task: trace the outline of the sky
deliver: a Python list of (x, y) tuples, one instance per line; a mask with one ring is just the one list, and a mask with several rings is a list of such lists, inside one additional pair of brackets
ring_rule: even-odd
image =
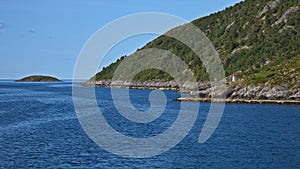
[[(61, 79), (71, 79), (72, 77), (77, 58), (86, 41), (99, 29), (110, 23), (118, 18), (133, 14), (147, 12), (158, 12), (171, 14), (182, 18), (189, 21), (220, 11), (241, 1), (241, 0), (159, 0), (42, 0), (0, 0), (0, 79), (17, 79), (31, 75), (48, 75), (57, 77)], [(106, 55), (104, 60), (99, 66), (99, 70), (111, 63), (123, 55), (129, 55), (159, 35), (141, 35), (124, 41), (115, 47)]]

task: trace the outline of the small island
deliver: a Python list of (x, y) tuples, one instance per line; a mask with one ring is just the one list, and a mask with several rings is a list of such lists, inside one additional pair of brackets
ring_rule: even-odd
[(54, 77), (49, 76), (35, 75), (34, 76), (30, 76), (22, 78), (23, 79), (16, 80), (16, 82), (61, 82), (61, 80)]

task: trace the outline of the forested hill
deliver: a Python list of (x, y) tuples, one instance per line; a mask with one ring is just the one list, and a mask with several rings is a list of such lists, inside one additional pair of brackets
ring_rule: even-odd
[[(243, 79), (244, 83), (263, 83), (267, 82), (273, 84), (289, 83), (288, 85), (294, 85), (299, 82), (300, 62), (300, 2), (297, 0), (246, 0), (220, 12), (192, 21), (192, 23), (201, 29), (211, 41), (219, 53), (221, 59), (227, 76), (238, 71), (242, 72), (239, 79)], [(204, 81), (208, 79), (205, 69), (200, 60), (187, 46), (176, 40), (163, 35), (145, 45), (142, 49), (151, 48), (157, 48), (167, 50), (175, 54), (187, 63), (199, 81)], [(170, 76), (163, 72), (158, 70), (153, 69), (141, 72), (135, 77), (135, 80), (144, 81), (157, 79), (165, 81), (171, 80)], [(96, 74), (96, 80), (100, 80), (111, 79), (114, 71), (122, 59), (119, 60), (106, 67), (100, 72)], [(135, 54), (128, 56), (131, 57)]]

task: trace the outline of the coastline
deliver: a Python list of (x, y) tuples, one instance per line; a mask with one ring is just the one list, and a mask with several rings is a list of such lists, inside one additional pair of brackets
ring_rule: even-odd
[(220, 99), (202, 98), (198, 98), (187, 96), (188, 97), (183, 97), (174, 99), (174, 101), (182, 102), (183, 101), (198, 102), (202, 102), (219, 103), (240, 103), (257, 104), (289, 104), (300, 105), (300, 101), (298, 100), (267, 100), (245, 99)]
[[(146, 90), (173, 90), (183, 94), (189, 94), (186, 96), (174, 99), (174, 101), (209, 102), (241, 103), (258, 104), (293, 104), (300, 105), (300, 91), (298, 87), (291, 88), (286, 88), (282, 86), (272, 86), (267, 84), (253, 85), (244, 85), (240, 83), (228, 83), (220, 85), (215, 85), (219, 83), (201, 82), (202, 83), (194, 82), (186, 82), (179, 88), (178, 84), (174, 81), (170, 81), (166, 82), (162, 81), (148, 81), (144, 82), (117, 80), (119, 81), (104, 80), (99, 81), (88, 81), (80, 85), (84, 86), (99, 87), (112, 88), (124, 88)], [(216, 99), (211, 99), (213, 95)]]
[(179, 91), (180, 89), (176, 82), (174, 81), (165, 82), (161, 81), (152, 81), (138, 82), (136, 81), (132, 82), (120, 80), (118, 81), (104, 80), (100, 80), (102, 81), (89, 81), (82, 83), (81, 82), (81, 86), (97, 87), (112, 88), (110, 87), (117, 88), (126, 88), (131, 89), (150, 90), (172, 90)]

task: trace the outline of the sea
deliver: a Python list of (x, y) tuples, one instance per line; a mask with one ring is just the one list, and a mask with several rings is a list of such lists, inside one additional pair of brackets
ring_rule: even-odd
[[(199, 106), (198, 114), (191, 128), (183, 139), (177, 144), (165, 151), (156, 155), (145, 157), (126, 156), (113, 152), (99, 144), (87, 134), (74, 107), (74, 97), (72, 93), (72, 87), (81, 88), (79, 84), (68, 81), (53, 83), (26, 83), (1, 80), (0, 85), (0, 168), (108, 168), (244, 168), (300, 168), (300, 105), (252, 104), (225, 104), (225, 108), (217, 127), (210, 137), (203, 143), (198, 143), (199, 135), (207, 117), (211, 104), (207, 103), (189, 102), (190, 106)], [(92, 88), (95, 94), (98, 107), (108, 124), (116, 131), (128, 137), (138, 138), (147, 138), (154, 137), (169, 130), (172, 125), (176, 120), (182, 103), (172, 101), (181, 96), (175, 91), (162, 91), (166, 100), (166, 105), (160, 116), (148, 123), (142, 123), (134, 122), (122, 116), (115, 106), (111, 88)], [(153, 91), (149, 90), (123, 89), (117, 89), (116, 92), (123, 93), (128, 91), (130, 100), (133, 107), (141, 112), (146, 111), (152, 106), (149, 97)], [(124, 149), (134, 154), (138, 149), (132, 150), (125, 145)], [(107, 143), (114, 144), (114, 139), (106, 139)], [(122, 99), (118, 99), (119, 104), (122, 104)], [(124, 106), (129, 103), (124, 101)], [(88, 102), (85, 108), (89, 108)]]

